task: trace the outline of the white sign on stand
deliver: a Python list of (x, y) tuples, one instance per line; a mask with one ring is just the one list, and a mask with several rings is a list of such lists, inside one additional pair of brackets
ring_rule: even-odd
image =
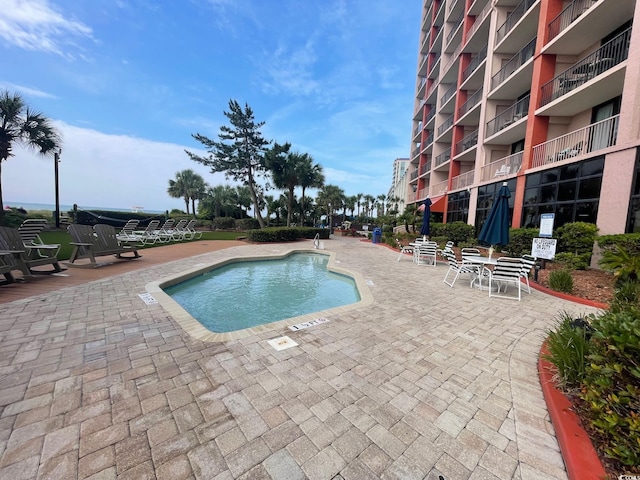
[(553, 233), (554, 221), (555, 214), (551, 213), (543, 213), (541, 215), (539, 235), (541, 237), (551, 238)]
[(555, 255), (557, 240), (550, 238), (534, 238), (532, 245), (531, 255), (536, 258), (551, 260), (555, 257)]

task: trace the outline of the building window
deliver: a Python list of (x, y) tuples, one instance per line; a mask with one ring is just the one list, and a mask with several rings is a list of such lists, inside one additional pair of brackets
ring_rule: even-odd
[(469, 207), (470, 191), (462, 191), (448, 195), (447, 214), (447, 223), (458, 221), (467, 222)]
[[(540, 224), (540, 214), (545, 213), (555, 213), (554, 227), (559, 227), (566, 223), (579, 222), (596, 223), (604, 164), (604, 155), (581, 162), (573, 163), (527, 176), (521, 225), (525, 228), (538, 228)], [(640, 204), (640, 195), (637, 196)]]
[(632, 188), (632, 192), (630, 200), (629, 217), (628, 219), (626, 233), (640, 233), (640, 148), (637, 149), (635, 171)]
[[(478, 198), (477, 203), (475, 225), (477, 237), (483, 225), (487, 218), (497, 192), (501, 187), (503, 182), (498, 182), (478, 187)], [(512, 218), (514, 203), (514, 194), (516, 187), (516, 179), (513, 178), (507, 181), (507, 186), (512, 194), (509, 200), (510, 213), (509, 218)]]

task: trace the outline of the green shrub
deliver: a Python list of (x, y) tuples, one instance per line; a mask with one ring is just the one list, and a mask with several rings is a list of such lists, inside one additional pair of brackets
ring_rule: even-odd
[(295, 241), (299, 239), (313, 239), (317, 233), (320, 239), (329, 239), (330, 229), (321, 229), (309, 227), (270, 227), (263, 229), (249, 230), (247, 233), (247, 240), (253, 242), (288, 242)]
[(510, 237), (509, 245), (505, 248), (509, 252), (509, 256), (515, 257), (519, 257), (525, 254), (531, 254), (533, 239), (539, 236), (539, 229), (535, 228), (518, 228), (520, 229), (511, 228), (509, 233)]
[(571, 293), (573, 289), (573, 279), (569, 271), (562, 269), (554, 270), (550, 273), (549, 278), (549, 285), (552, 290), (568, 293)]
[(640, 310), (640, 282), (629, 280), (618, 282), (614, 290), (614, 296), (609, 307), (610, 312), (616, 313), (627, 310), (635, 309)]
[(244, 219), (239, 219), (235, 221), (235, 228), (242, 230), (260, 229), (260, 225), (257, 219), (251, 218), (242, 218)]
[(546, 343), (548, 352), (543, 357), (554, 365), (557, 369), (555, 380), (563, 390), (568, 391), (577, 389), (585, 374), (586, 364), (586, 356), (588, 351), (590, 330), (588, 323), (581, 319), (574, 319), (568, 313), (563, 312), (552, 330), (549, 329)]
[(640, 281), (640, 255), (636, 252), (631, 251), (617, 244), (613, 249), (608, 249), (604, 251), (599, 264), (606, 270), (613, 271), (617, 283), (629, 280), (636, 281)]
[(609, 458), (627, 467), (640, 465), (640, 367), (638, 361), (640, 357), (640, 315), (637, 309), (614, 313), (608, 312), (595, 319), (592, 323), (594, 329), (580, 397), (583, 401), (581, 408), (585, 417), (589, 419), (591, 428), (595, 431), (604, 454)]
[(229, 217), (215, 217), (212, 221), (212, 225), (214, 229), (227, 230), (236, 230), (236, 219)]
[(570, 252), (577, 255), (586, 254), (592, 255), (593, 245), (596, 238), (598, 229), (595, 224), (580, 222), (566, 223), (557, 229), (554, 236), (558, 238), (558, 243), (557, 252)]
[(640, 255), (640, 233), (631, 233), (627, 234), (605, 235), (597, 237), (597, 242), (600, 248), (604, 250), (613, 250), (618, 246), (628, 251), (634, 255)]
[(592, 254), (587, 254), (589, 253), (577, 255), (571, 252), (563, 252), (555, 255), (554, 262), (561, 264), (565, 268), (569, 270), (586, 270), (589, 266), (589, 261)]

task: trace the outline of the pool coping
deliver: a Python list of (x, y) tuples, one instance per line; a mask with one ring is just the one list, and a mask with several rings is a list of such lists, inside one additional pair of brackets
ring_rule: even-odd
[[(291, 248), (285, 251), (271, 254), (231, 257), (199, 265), (156, 281), (147, 283), (145, 289), (187, 334), (198, 340), (211, 343), (235, 340), (293, 325), (339, 314), (371, 305), (374, 300), (371, 291), (362, 274), (337, 266), (336, 253), (315, 249), (311, 249), (306, 248)], [(309, 253), (325, 255), (329, 257), (327, 267), (329, 271), (348, 276), (354, 280), (360, 296), (360, 300), (351, 304), (284, 319), (269, 323), (231, 332), (212, 332), (205, 327), (167, 294), (162, 289), (202, 274), (213, 269), (234, 263), (242, 262), (284, 258), (296, 253)]]

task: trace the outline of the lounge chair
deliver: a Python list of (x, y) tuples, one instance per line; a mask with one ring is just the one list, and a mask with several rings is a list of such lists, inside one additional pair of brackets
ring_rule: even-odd
[[(22, 271), (26, 278), (35, 273), (46, 273), (61, 272), (62, 268), (60, 266), (56, 254), (58, 249), (45, 249), (44, 251), (49, 253), (48, 257), (39, 252), (40, 248), (37, 246), (31, 246), (25, 245), (17, 229), (6, 227), (0, 227), (0, 250), (10, 253), (16, 268)], [(50, 272), (31, 270), (36, 266), (51, 265), (54, 269)]]
[(520, 273), (520, 277), (524, 280), (527, 286), (527, 291), (529, 294), (531, 293), (529, 279), (530, 272), (536, 262), (536, 258), (530, 255), (526, 254), (521, 257), (522, 263), (522, 268)]
[(171, 241), (183, 241), (185, 238), (185, 232), (186, 234), (185, 228), (189, 221), (185, 219), (181, 219), (173, 228), (169, 230), (171, 234)]
[(151, 220), (145, 229), (135, 233), (140, 236), (143, 244), (154, 244), (158, 241), (162, 241), (158, 232), (158, 228), (160, 223), (159, 220)]
[(167, 242), (171, 241), (173, 232), (174, 224), (175, 223), (173, 219), (167, 219), (164, 223), (157, 231), (158, 238), (160, 242)]
[[(73, 241), (69, 243), (74, 247), (68, 263), (70, 266), (79, 267), (96, 267), (104, 264), (96, 262), (96, 257), (110, 255), (114, 255), (118, 258), (130, 259), (141, 258), (134, 245), (128, 245), (120, 244), (117, 238), (116, 231), (112, 226), (104, 224), (98, 224), (93, 227), (82, 225), (73, 224), (68, 227), (68, 231)], [(90, 264), (78, 265), (74, 264), (75, 261), (84, 258), (90, 258)], [(122, 254), (130, 252), (133, 253), (134, 257), (123, 257)]]
[(126, 222), (124, 227), (117, 233), (117, 238), (119, 242), (133, 243), (138, 242), (143, 244), (143, 240), (140, 235), (136, 233), (136, 230), (140, 221), (136, 219), (131, 219)]
[(25, 246), (31, 247), (35, 246), (39, 247), (35, 250), (32, 249), (31, 253), (40, 257), (44, 257), (57, 256), (60, 249), (60, 244), (45, 244), (40, 237), (40, 234), (47, 225), (47, 219), (25, 219), (18, 228), (19, 234)]
[(187, 224), (185, 228), (186, 233), (184, 237), (188, 240), (199, 239), (202, 237), (202, 232), (197, 231), (195, 228), (197, 221), (198, 220), (192, 219)]

